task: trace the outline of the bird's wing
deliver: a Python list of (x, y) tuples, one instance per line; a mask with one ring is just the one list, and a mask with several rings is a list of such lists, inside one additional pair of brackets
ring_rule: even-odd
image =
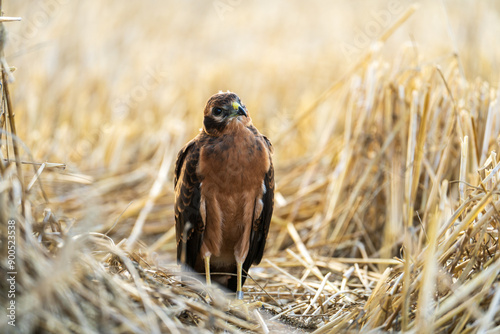
[(264, 177), (265, 192), (262, 197), (263, 207), (260, 216), (254, 219), (250, 239), (250, 243), (249, 252), (243, 266), (246, 272), (250, 267), (251, 265), (260, 263), (263, 255), (272, 215), (274, 204), (274, 188), (275, 184), (274, 179), (274, 170), (271, 157), (273, 150), (271, 143), (266, 136), (262, 136), (266, 144), (269, 153), (270, 165), (269, 169)]
[(201, 197), (200, 188), (200, 180), (197, 174), (197, 169), (200, 149), (199, 140), (195, 138), (187, 144), (179, 153), (176, 160), (174, 181), (175, 187), (175, 216), (176, 226), (177, 258), (178, 262), (194, 267), (201, 245), (204, 229), (204, 224), (200, 212), (200, 201)]

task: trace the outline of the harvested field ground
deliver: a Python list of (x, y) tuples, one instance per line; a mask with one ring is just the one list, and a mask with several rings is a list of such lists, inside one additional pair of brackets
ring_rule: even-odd
[[(390, 332), (431, 333), (500, 333), (500, 253), (498, 247), (500, 219), (500, 112), (498, 84), (500, 69), (500, 4), (491, 2), (459, 1), (274, 1), (219, 0), (196, 3), (192, 1), (43, 0), (35, 2), (2, 1), (3, 16), (22, 17), (21, 22), (3, 22), (9, 38), (3, 52), (2, 68), (11, 67), (13, 82), (5, 70), (2, 78), (0, 187), (1, 333), (367, 333)], [(205, 100), (219, 90), (235, 91), (248, 108), (254, 123), (273, 143), (276, 184), (275, 209), (263, 262), (251, 268), (242, 303), (217, 288), (206, 288), (203, 279), (180, 282), (183, 274), (175, 259), (173, 165), (179, 149), (200, 131)]]

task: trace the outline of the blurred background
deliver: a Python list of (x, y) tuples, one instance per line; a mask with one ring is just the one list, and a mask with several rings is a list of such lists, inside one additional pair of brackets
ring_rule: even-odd
[[(500, 52), (500, 3), (491, 1), (420, 1), (418, 9), (389, 35), (384, 44), (375, 43), (415, 2), (403, 0), (356, 1), (250, 1), (236, 0), (194, 1), (43, 0), (39, 1), (3, 1), (5, 15), (22, 17), (22, 22), (8, 23), (9, 39), (5, 59), (17, 70), (11, 88), (19, 135), (29, 149), (23, 153), (26, 160), (67, 164), (65, 170), (47, 168), (41, 177), (50, 202), (49, 208), (60, 217), (68, 217), (69, 221), (87, 222), (84, 228), (103, 232), (111, 228), (117, 240), (128, 235), (148, 200), (155, 205), (145, 213), (144, 235), (152, 236), (152, 242), (165, 233), (166, 249), (173, 249), (173, 205), (172, 165), (179, 149), (198, 132), (202, 124), (202, 111), (207, 98), (220, 90), (236, 91), (248, 108), (255, 125), (274, 142), (277, 185), (277, 216), (294, 221), (310, 219), (331, 191), (323, 182), (315, 188), (299, 165), (328, 156), (323, 171), (333, 171), (343, 144), (345, 110), (342, 92), (330, 95), (313, 109), (308, 108), (367, 53), (374, 52), (376, 62), (399, 62), (416, 70), (427, 64), (440, 64), (444, 67), (455, 61), (459, 76), (473, 83), (479, 77), (498, 87)], [(37, 189), (34, 193), (35, 218), (40, 220), (46, 207)], [(287, 208), (301, 188), (311, 184), (313, 188), (304, 199)], [(318, 144), (332, 142), (327, 155), (317, 150)], [(161, 185), (160, 193), (150, 194), (155, 180)], [(168, 170), (165, 175), (159, 170), (163, 161)], [(320, 173), (322, 168), (308, 171)]]

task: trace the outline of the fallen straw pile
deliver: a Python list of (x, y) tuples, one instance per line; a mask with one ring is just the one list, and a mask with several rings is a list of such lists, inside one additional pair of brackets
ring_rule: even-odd
[[(109, 333), (311, 332), (316, 333), (407, 331), (418, 333), (494, 333), (500, 330), (500, 263), (498, 247), (500, 216), (500, 162), (495, 153), (500, 149), (500, 115), (497, 90), (483, 80), (469, 81), (462, 76), (455, 55), (443, 60), (443, 68), (416, 60), (413, 48), (402, 48), (389, 64), (375, 49), (322, 95), (304, 99), (301, 111), (270, 135), (275, 148), (277, 190), (275, 211), (264, 261), (250, 271), (243, 305), (198, 282), (181, 282), (179, 270), (173, 259), (174, 250), (172, 165), (176, 152), (189, 135), (177, 129), (182, 120), (157, 112), (152, 119), (141, 118), (140, 110), (131, 109), (129, 118), (139, 120), (140, 128), (123, 120), (96, 131), (111, 114), (107, 107), (95, 102), (100, 114), (80, 119), (83, 128), (97, 138), (79, 151), (84, 172), (74, 169), (65, 171), (62, 164), (29, 165), (35, 160), (17, 138), (6, 134), (14, 132), (9, 121), (17, 107), (7, 104), (8, 89), (3, 80), (2, 153), (0, 164), (0, 208), (2, 259), (7, 258), (8, 221), (16, 222), (15, 328), (2, 321), (0, 332)], [(72, 118), (64, 115), (40, 117), (41, 128), (31, 134), (26, 123), (17, 122), (21, 137), (52, 158), (59, 156), (58, 148), (44, 146), (37, 138), (54, 138), (60, 150), (66, 150), (62, 137), (71, 142), (80, 130), (71, 131)], [(70, 99), (86, 101), (86, 91), (65, 89)], [(179, 93), (178, 100), (199, 101), (197, 96)], [(196, 118), (201, 105), (194, 102), (189, 117)], [(2, 277), (12, 270), (6, 261), (1, 262)], [(47, 123), (59, 125), (53, 134), (45, 131)], [(177, 111), (180, 107), (172, 101), (162, 101)], [(2, 308), (11, 298), (1, 293)], [(2, 278), (2, 292), (9, 288)], [(144, 107), (156, 110), (152, 104), (143, 103)], [(100, 88), (100, 81), (88, 84)], [(30, 111), (20, 102), (23, 113)], [(139, 242), (132, 248), (131, 238)]]

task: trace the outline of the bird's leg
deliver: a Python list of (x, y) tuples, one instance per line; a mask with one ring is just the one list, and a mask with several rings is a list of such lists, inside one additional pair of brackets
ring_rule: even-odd
[(204, 256), (205, 271), (206, 277), (206, 285), (209, 286), (211, 285), (210, 268), (210, 254), (208, 254)]
[(240, 300), (243, 299), (242, 282), (242, 263), (238, 261), (237, 262), (237, 283), (236, 298)]

